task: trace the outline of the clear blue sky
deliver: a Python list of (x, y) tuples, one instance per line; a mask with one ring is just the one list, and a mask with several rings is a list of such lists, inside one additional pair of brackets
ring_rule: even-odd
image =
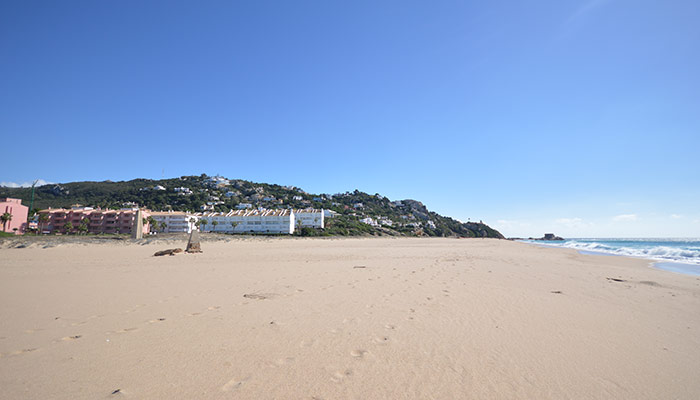
[(480, 218), (509, 236), (534, 236), (549, 231), (569, 236), (700, 236), (700, 2), (631, 0), (455, 1), (200, 1), (5, 1), (0, 6), (0, 133), (5, 143), (20, 139), (24, 149), (4, 149), (0, 181), (20, 183), (40, 178), (50, 182), (167, 177), (205, 173), (264, 182), (297, 185), (311, 192), (331, 193), (357, 189), (398, 199), (415, 197), (437, 212), (463, 220)]

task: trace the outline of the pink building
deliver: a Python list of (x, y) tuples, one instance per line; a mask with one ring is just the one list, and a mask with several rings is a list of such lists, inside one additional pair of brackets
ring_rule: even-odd
[(11, 219), (8, 221), (2, 224), (2, 231), (17, 234), (23, 234), (27, 227), (28, 207), (21, 204), (21, 199), (7, 198), (0, 198), (0, 215), (7, 213), (11, 215)]
[[(138, 209), (104, 210), (87, 207), (74, 207), (71, 209), (48, 209), (39, 211), (39, 228), (42, 233), (66, 233), (66, 225), (69, 221), (73, 228), (71, 232), (79, 232), (79, 228), (81, 224), (85, 224), (87, 228), (87, 232), (96, 234), (103, 233), (109, 234), (120, 233), (125, 233), (130, 234), (134, 223), (134, 219), (137, 214)], [(148, 234), (150, 227), (147, 221), (143, 226), (143, 233)], [(142, 210), (142, 217), (147, 219), (150, 215), (150, 211)], [(43, 215), (47, 215), (47, 220), (43, 221)]]

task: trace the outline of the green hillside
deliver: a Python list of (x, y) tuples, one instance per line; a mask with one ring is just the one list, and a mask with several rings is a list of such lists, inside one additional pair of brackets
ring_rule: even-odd
[[(372, 235), (443, 236), (504, 238), (499, 232), (482, 223), (463, 223), (428, 210), (421, 202), (413, 200), (392, 201), (378, 194), (373, 195), (358, 191), (335, 194), (312, 194), (295, 187), (213, 177), (202, 175), (159, 180), (137, 179), (129, 181), (76, 182), (46, 185), (35, 188), (34, 209), (69, 207), (76, 204), (95, 207), (114, 208), (137, 205), (154, 210), (201, 211), (205, 208), (211, 211), (227, 211), (242, 203), (249, 203), (254, 207), (277, 208), (322, 208), (334, 211), (337, 215), (326, 220), (326, 229), (319, 231), (304, 228), (302, 235), (339, 235), (343, 236)], [(0, 187), (0, 197), (21, 198), (26, 206), (30, 203), (31, 189)], [(376, 226), (359, 221), (370, 217)]]

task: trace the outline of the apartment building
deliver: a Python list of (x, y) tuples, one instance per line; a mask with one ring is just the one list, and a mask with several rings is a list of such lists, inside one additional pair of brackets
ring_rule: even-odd
[(200, 219), (197, 215), (190, 213), (174, 211), (165, 211), (163, 212), (151, 212), (150, 215), (157, 223), (155, 230), (156, 232), (171, 233), (190, 233), (194, 230), (196, 230), (196, 222)]
[(200, 220), (200, 230), (208, 232), (233, 233), (268, 233), (291, 234), (294, 232), (295, 224), (295, 216), (292, 210), (286, 209), (281, 210), (261, 209), (253, 210), (233, 210), (226, 213), (216, 213), (212, 212), (199, 214)]
[(295, 219), (295, 223), (297, 226), (306, 227), (319, 228), (323, 229), (324, 227), (325, 213), (323, 209), (316, 209), (308, 208), (306, 209), (297, 209), (293, 210)]
[(21, 199), (9, 198), (0, 198), (0, 215), (9, 214), (9, 219), (0, 225), (0, 229), (5, 232), (18, 234), (23, 234), (27, 228), (28, 211), (28, 207), (21, 204)]
[[(48, 209), (39, 211), (39, 228), (42, 233), (69, 233), (66, 228), (69, 221), (72, 228), (71, 232), (75, 232), (79, 231), (79, 227), (84, 224), (87, 229), (87, 233), (100, 234), (131, 233), (138, 210), (138, 208), (132, 208), (116, 210), (106, 209), (105, 210), (88, 207), (75, 206), (70, 209)], [(143, 233), (147, 234), (151, 228), (147, 221), (143, 226)], [(147, 219), (151, 212), (147, 210), (142, 210), (142, 217)], [(42, 215), (47, 215), (48, 222), (42, 222)]]

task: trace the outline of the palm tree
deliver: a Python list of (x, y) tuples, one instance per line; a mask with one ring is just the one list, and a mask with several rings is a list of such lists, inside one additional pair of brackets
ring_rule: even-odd
[(12, 214), (8, 213), (10, 212), (4, 212), (0, 218), (2, 222), (3, 226), (3, 231), (6, 231), (6, 223), (12, 220)]
[(153, 231), (157, 230), (158, 223), (157, 222), (152, 216), (150, 216), (146, 218), (146, 221), (149, 225), (149, 232), (153, 232)]
[(217, 220), (213, 220), (212, 223), (214, 232), (216, 229), (217, 224), (218, 226), (218, 222)]
[(188, 232), (189, 230), (190, 232), (193, 228), (193, 226), (196, 227), (200, 226), (199, 225), (199, 223), (197, 219), (193, 217), (192, 216), (189, 220)]
[(239, 225), (239, 222), (234, 221), (230, 222), (230, 223), (232, 227), (232, 232), (236, 233), (235, 232), (236, 227)]
[(164, 232), (167, 226), (168, 225), (164, 222), (160, 222), (160, 228), (161, 232)]
[(202, 231), (204, 231), (205, 228), (203, 227), (206, 226), (208, 223), (209, 222), (205, 219), (203, 218), (199, 220), (200, 226)]
[(64, 226), (65, 231), (68, 235), (73, 230), (73, 226), (72, 222), (68, 221)]
[(89, 220), (86, 216), (81, 222), (78, 228), (79, 231), (83, 233), (87, 233), (88, 229)]
[(41, 234), (43, 231), (45, 223), (49, 222), (49, 218), (48, 214), (39, 214), (38, 219), (38, 221), (40, 225), (40, 230), (39, 234)]

